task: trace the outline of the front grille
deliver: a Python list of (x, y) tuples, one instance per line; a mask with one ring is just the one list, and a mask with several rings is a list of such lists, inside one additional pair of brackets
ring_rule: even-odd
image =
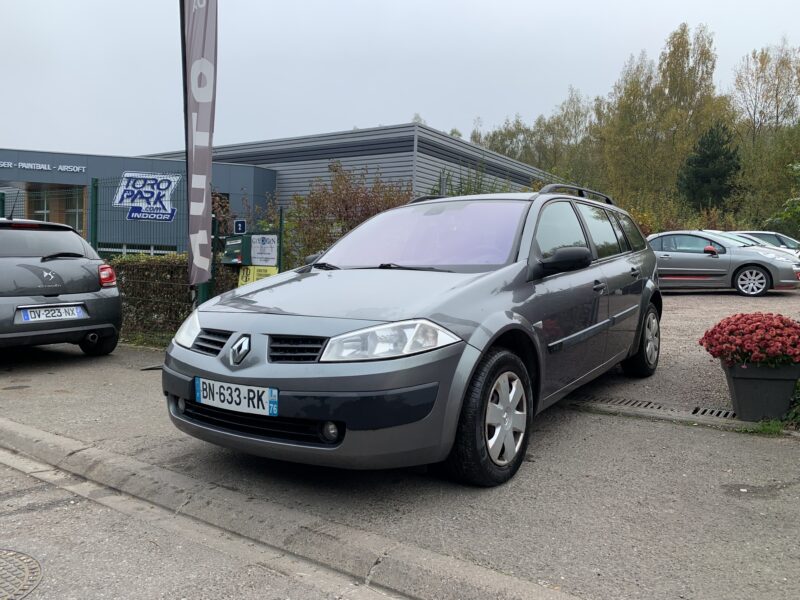
[(206, 329), (202, 329), (195, 340), (191, 349), (197, 352), (212, 356), (218, 356), (222, 349), (225, 345), (232, 333), (228, 331)]
[(338, 438), (333, 441), (328, 441), (323, 438), (322, 431), (323, 421), (306, 419), (279, 417), (270, 417), (227, 410), (189, 400), (184, 400), (186, 406), (182, 415), (192, 420), (210, 425), (214, 427), (249, 435), (272, 439), (284, 440), (313, 445), (333, 446), (341, 442), (345, 433), (345, 423), (336, 422), (339, 432)]
[(293, 362), (297, 363), (306, 362), (314, 362), (318, 361), (323, 348), (328, 338), (301, 336), (270, 335), (269, 340), (269, 362)]

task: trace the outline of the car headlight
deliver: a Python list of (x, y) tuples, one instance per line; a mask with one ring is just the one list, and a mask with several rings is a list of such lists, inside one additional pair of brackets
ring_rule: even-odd
[(175, 334), (174, 339), (175, 343), (190, 349), (201, 330), (197, 311), (195, 310), (183, 323)]
[(337, 336), (330, 339), (321, 357), (320, 362), (361, 361), (387, 359), (411, 355), (450, 345), (460, 341), (458, 337), (444, 328), (424, 319), (417, 319), (372, 327)]

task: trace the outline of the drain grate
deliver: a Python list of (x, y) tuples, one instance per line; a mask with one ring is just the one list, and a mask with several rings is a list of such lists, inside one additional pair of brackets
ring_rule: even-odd
[(692, 415), (699, 416), (705, 416), (728, 419), (735, 419), (736, 415), (734, 411), (725, 409), (717, 409), (711, 408), (695, 407), (691, 412)]
[(42, 576), (41, 567), (37, 561), (29, 556), (16, 551), (0, 549), (0, 600), (20, 600), (29, 594), (38, 584)]
[(655, 412), (660, 412), (686, 416), (716, 418), (731, 420), (736, 419), (736, 414), (734, 410), (704, 407), (695, 407), (691, 410), (666, 406), (651, 401), (626, 398), (616, 398), (600, 397), (588, 395), (583, 395), (573, 399), (573, 403), (587, 403), (651, 410)]

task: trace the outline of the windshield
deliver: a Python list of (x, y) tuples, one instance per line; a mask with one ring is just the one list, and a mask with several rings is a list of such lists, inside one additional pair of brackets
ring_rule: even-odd
[(731, 241), (736, 243), (732, 244), (727, 245), (733, 245), (734, 247), (749, 246), (758, 245), (753, 241), (739, 236), (734, 234), (720, 232), (716, 232), (713, 234), (727, 241)]
[(73, 231), (64, 229), (22, 228), (1, 227), (0, 232), (0, 257), (43, 257), (58, 253), (74, 253), (84, 257), (86, 253), (81, 237)]
[(446, 270), (470, 272), (490, 270), (510, 262), (529, 202), (492, 200), (488, 201), (453, 201), (411, 205), (381, 213), (349, 233), (321, 257), (320, 261), (342, 268), (365, 268), (392, 265), (398, 267), (436, 267)]

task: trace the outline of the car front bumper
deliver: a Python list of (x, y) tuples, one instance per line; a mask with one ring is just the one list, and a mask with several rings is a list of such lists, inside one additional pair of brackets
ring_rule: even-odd
[[(162, 374), (162, 381), (170, 418), (177, 428), (199, 439), (252, 454), (288, 461), (355, 469), (390, 468), (438, 462), (446, 457), (452, 445), (465, 389), (472, 371), (480, 356), (476, 349), (463, 342), (421, 354), (397, 359), (347, 363), (270, 363), (261, 353), (266, 351), (266, 341), (255, 340), (253, 344), (254, 363), (236, 373), (225, 360), (226, 346), (218, 357), (207, 356), (172, 343), (168, 349)], [(278, 418), (246, 415), (195, 403), (194, 377), (230, 383), (277, 388), (279, 392)], [(326, 443), (321, 436), (315, 439), (312, 433), (328, 421), (335, 422), (343, 433), (336, 443)]]
[[(121, 301), (118, 289), (114, 287), (91, 292), (76, 294), (64, 294), (54, 298), (41, 296), (17, 297), (0, 297), (0, 347), (28, 346), (61, 343), (79, 343), (90, 333), (97, 333), (101, 338), (119, 333), (121, 325)], [(72, 320), (62, 320), (27, 323), (22, 322), (17, 307), (59, 306), (64, 304), (69, 305), (79, 304), (85, 307), (88, 314), (87, 318)]]

